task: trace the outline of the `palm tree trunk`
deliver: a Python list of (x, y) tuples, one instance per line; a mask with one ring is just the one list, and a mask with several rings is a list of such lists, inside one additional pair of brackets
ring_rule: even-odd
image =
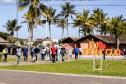
[(51, 22), (49, 22), (49, 29), (50, 39), (51, 41)]
[[(17, 27), (18, 25), (18, 0), (16, 0), (17, 6), (16, 4), (17, 8), (16, 13), (17, 23)], [(18, 30), (16, 33), (17, 35), (16, 35), (18, 39)]]
[(68, 16), (67, 18), (67, 35), (69, 38), (69, 34), (68, 25)]
[(119, 49), (119, 40), (117, 35), (115, 36), (116, 40), (116, 48)]
[(64, 29), (63, 27), (62, 33), (61, 40), (63, 39)]

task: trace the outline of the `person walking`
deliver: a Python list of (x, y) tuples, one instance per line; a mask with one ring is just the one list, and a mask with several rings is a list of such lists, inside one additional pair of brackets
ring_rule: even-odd
[(75, 59), (76, 61), (78, 58), (79, 50), (76, 46), (74, 49)]
[(52, 62), (53, 63), (55, 63), (56, 59), (57, 50), (55, 46), (54, 45), (53, 43), (51, 49)]
[(23, 49), (23, 51), (24, 61), (28, 61), (28, 47), (26, 45)]
[(5, 46), (2, 52), (4, 56), (4, 58), (3, 62), (7, 62), (7, 57), (8, 51), (7, 46)]
[(21, 53), (21, 49), (19, 45), (16, 50), (17, 62), (18, 65), (20, 63)]

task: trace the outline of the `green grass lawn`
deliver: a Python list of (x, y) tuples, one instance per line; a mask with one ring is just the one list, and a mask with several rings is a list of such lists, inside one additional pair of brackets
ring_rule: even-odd
[[(74, 61), (61, 63), (49, 64), (44, 64), (28, 65), (20, 65), (4, 66), (0, 66), (0, 69), (18, 70), (32, 71), (47, 72), (65, 73), (80, 74), (84, 74), (97, 75), (101, 75), (116, 76), (125, 76), (126, 78), (126, 60), (118, 61), (103, 61), (103, 70), (102, 72), (98, 71), (93, 72), (92, 65), (93, 61), (91, 60), (77, 60), (79, 61)], [(108, 62), (109, 62), (109, 66), (110, 67), (106, 68), (105, 67)]]

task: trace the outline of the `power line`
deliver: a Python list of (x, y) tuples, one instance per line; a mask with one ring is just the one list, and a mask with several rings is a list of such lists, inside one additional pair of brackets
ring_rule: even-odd
[[(120, 5), (116, 4), (115, 5), (111, 4), (77, 4), (74, 6), (102, 6), (106, 7), (104, 6), (109, 7), (125, 7), (126, 5), (124, 4)], [(15, 3), (0, 3), (0, 5), (18, 5)], [(59, 5), (57, 4), (47, 4), (45, 5), (54, 6), (60, 6), (60, 3)]]

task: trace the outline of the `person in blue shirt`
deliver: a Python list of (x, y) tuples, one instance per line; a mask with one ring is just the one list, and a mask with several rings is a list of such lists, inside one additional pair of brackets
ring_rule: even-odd
[(23, 49), (23, 51), (24, 61), (27, 61), (28, 59), (28, 47), (26, 45)]
[(79, 59), (78, 58), (79, 50), (75, 45), (74, 52), (75, 56), (75, 60)]

